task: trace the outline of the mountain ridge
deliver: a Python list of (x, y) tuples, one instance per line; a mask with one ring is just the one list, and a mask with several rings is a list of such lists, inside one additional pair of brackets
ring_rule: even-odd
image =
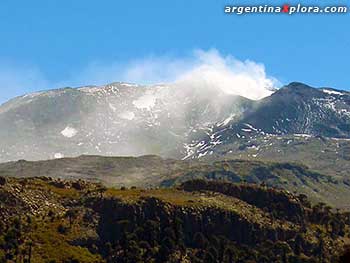
[(0, 176), (24, 178), (39, 176), (60, 179), (68, 179), (72, 180), (81, 179), (101, 183), (109, 187), (141, 187), (145, 188), (164, 187), (168, 188), (179, 185), (186, 181), (195, 179), (218, 180), (237, 183), (246, 183), (263, 184), (268, 186), (308, 195), (313, 202), (324, 202), (333, 206), (349, 210), (348, 199), (350, 195), (350, 181), (344, 178), (316, 172), (301, 164), (295, 163), (250, 160), (228, 159), (210, 162), (197, 160), (185, 161), (170, 159), (164, 159), (158, 156), (148, 155), (139, 157), (114, 157), (92, 156), (82, 156), (74, 158), (65, 158), (43, 161), (27, 161), (23, 160), (0, 164)]
[(279, 89), (269, 96), (257, 101), (253, 101), (246, 98), (209, 89), (195, 89), (165, 85), (147, 86), (125, 83), (116, 82), (103, 86), (88, 86), (76, 88), (65, 88), (29, 94), (15, 98), (0, 106), (0, 127), (6, 127), (0, 130), (0, 136), (3, 140), (0, 144), (0, 162), (22, 159), (32, 160), (57, 158), (65, 156), (77, 156), (83, 154), (112, 155), (135, 155), (154, 154), (177, 159), (203, 155), (192, 147), (202, 141), (218, 144), (214, 133), (224, 135), (228, 133), (227, 140), (249, 126), (266, 133), (279, 135), (284, 134), (308, 134), (314, 136), (320, 136), (343, 138), (350, 138), (350, 92), (326, 88), (316, 89), (298, 82), (294, 82)]

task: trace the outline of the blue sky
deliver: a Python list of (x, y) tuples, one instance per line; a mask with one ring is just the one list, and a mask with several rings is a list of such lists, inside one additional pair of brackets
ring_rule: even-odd
[[(206, 50), (215, 49), (224, 56), (230, 55), (241, 61), (248, 59), (263, 64), (268, 75), (278, 79), (283, 84), (293, 81), (299, 81), (316, 86), (330, 86), (341, 89), (350, 89), (350, 75), (348, 71), (350, 67), (350, 37), (349, 30), (350, 14), (336, 15), (247, 15), (243, 16), (225, 15), (223, 11), (225, 4), (238, 5), (274, 3), (272, 4), (299, 3), (299, 1), (289, 1), (205, 0), (179, 0), (173, 1), (155, 0), (151, 1), (115, 0), (88, 1), (84, 0), (39, 0), (33, 1), (1, 0), (0, 8), (0, 103), (14, 96), (33, 91), (64, 86), (78, 86), (88, 84), (101, 84), (125, 79), (118, 72), (128, 65), (152, 58), (156, 60), (177, 60), (186, 61), (196, 49)], [(341, 1), (310, 0), (301, 2), (306, 4), (326, 5), (332, 3), (341, 4)]]

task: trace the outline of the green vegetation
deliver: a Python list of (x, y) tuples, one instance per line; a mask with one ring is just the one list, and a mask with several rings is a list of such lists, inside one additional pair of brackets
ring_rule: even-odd
[[(0, 174), (12, 177), (23, 177), (46, 176), (54, 178), (78, 178), (94, 182), (98, 181), (109, 187), (129, 187), (133, 186), (146, 188), (163, 187), (172, 187), (180, 184), (185, 181), (196, 179), (223, 180), (236, 183), (245, 182), (259, 184), (263, 183), (269, 186), (283, 189), (300, 194), (306, 194), (312, 202), (324, 202), (335, 207), (349, 209), (350, 187), (350, 182), (346, 181), (344, 177), (339, 177), (310, 170), (307, 166), (294, 162), (283, 163), (253, 160), (226, 159), (222, 160), (214, 160), (210, 162), (194, 161), (184, 161), (164, 159), (156, 156), (124, 157), (79, 156), (81, 157), (34, 162), (22, 161), (0, 164)], [(64, 193), (74, 195), (74, 191), (65, 190)], [(51, 188), (58, 193), (61, 189)]]
[(297, 195), (262, 185), (243, 183), (235, 184), (219, 181), (192, 180), (187, 181), (175, 188), (145, 189), (134, 187), (111, 188), (107, 189), (100, 184), (86, 182), (81, 180), (75, 181), (54, 180), (49, 178), (3, 179), (0, 188), (1, 203), (0, 212), (0, 262), (39, 262), (71, 262), (206, 262), (336, 262), (346, 244), (349, 244), (349, 232), (350, 214), (336, 211), (322, 203), (313, 206), (304, 195)]

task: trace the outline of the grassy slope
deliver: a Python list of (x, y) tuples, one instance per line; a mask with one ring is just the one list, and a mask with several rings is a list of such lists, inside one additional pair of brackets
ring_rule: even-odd
[(169, 186), (180, 183), (186, 180), (197, 178), (216, 179), (222, 179), (234, 182), (240, 182), (245, 181), (259, 184), (263, 182), (268, 185), (286, 189), (290, 191), (307, 194), (314, 201), (322, 201), (341, 208), (348, 208), (348, 201), (350, 197), (350, 186), (335, 176), (328, 176), (309, 170), (306, 166), (292, 163), (280, 163), (252, 160), (248, 161), (234, 160), (228, 159), (209, 163), (197, 161), (181, 161), (161, 158), (156, 156), (126, 157), (81, 156), (77, 158), (66, 158), (54, 160), (34, 162), (22, 161), (0, 164), (0, 175), (21, 177), (44, 176), (64, 178), (81, 178), (93, 181), (99, 181), (108, 186), (137, 186), (142, 187)]

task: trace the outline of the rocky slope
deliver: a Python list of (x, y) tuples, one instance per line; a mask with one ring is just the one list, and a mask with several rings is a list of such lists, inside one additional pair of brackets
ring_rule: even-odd
[(312, 207), (304, 195), (297, 196), (284, 191), (250, 184), (235, 184), (197, 180), (186, 182), (177, 188), (167, 189), (107, 189), (98, 184), (94, 184), (81, 181), (63, 181), (46, 178), (6, 179), (1, 177), (0, 194), (5, 202), (1, 203), (0, 246), (0, 262), (201, 262), (337, 262), (338, 256), (348, 242), (349, 224), (349, 214), (335, 213), (321, 203)]

